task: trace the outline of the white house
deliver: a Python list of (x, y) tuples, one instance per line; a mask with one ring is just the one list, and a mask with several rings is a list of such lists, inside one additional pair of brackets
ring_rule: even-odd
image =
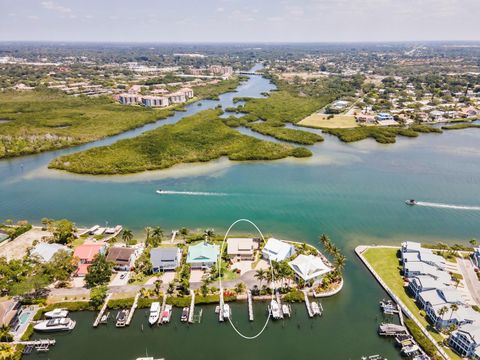
[(62, 250), (68, 253), (70, 253), (73, 251), (71, 249), (65, 246), (60, 244), (50, 243), (38, 243), (32, 250), (30, 254), (33, 256), (37, 256), (42, 262), (49, 262), (57, 252)]
[(464, 357), (470, 357), (474, 359), (480, 359), (480, 326), (477, 322), (472, 324), (467, 324), (460, 326), (457, 330), (453, 331), (449, 339), (449, 346), (456, 352), (460, 355)]
[(323, 276), (333, 270), (323, 262), (321, 258), (311, 255), (305, 255), (301, 254), (294, 259), (294, 260), (289, 262), (289, 266), (293, 269), (297, 276), (305, 281), (309, 281), (312, 280), (316, 281), (320, 280)]
[(239, 261), (253, 261), (255, 257), (255, 250), (258, 246), (258, 243), (252, 238), (227, 238), (227, 253), (232, 262)]
[(262, 255), (265, 259), (273, 261), (281, 261), (285, 260), (295, 254), (295, 249), (293, 245), (277, 239), (273, 238), (268, 238), (267, 242), (262, 251)]

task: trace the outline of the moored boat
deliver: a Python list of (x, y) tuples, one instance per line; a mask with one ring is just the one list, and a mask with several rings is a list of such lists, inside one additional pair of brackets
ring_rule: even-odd
[(122, 310), (117, 313), (116, 322), (116, 327), (124, 327), (126, 326), (126, 322), (129, 314), (129, 310), (123, 309), (125, 310)]
[(156, 324), (158, 322), (160, 315), (160, 303), (158, 302), (153, 302), (151, 305), (150, 309), (149, 318), (149, 324), (152, 325)]
[(189, 311), (190, 311), (188, 307), (184, 307), (182, 311), (181, 320), (183, 322), (187, 322), (189, 317)]
[(59, 308), (46, 312), (44, 315), (46, 319), (64, 318), (67, 317), (69, 313), (68, 310)]
[(34, 330), (41, 332), (52, 332), (69, 331), (74, 329), (76, 322), (69, 318), (55, 318), (48, 320), (42, 321), (34, 325)]
[(280, 319), (281, 317), (281, 313), (279, 305), (277, 301), (276, 300), (272, 300), (270, 303), (269, 310), (271, 314), (271, 316), (275, 319)]
[(311, 304), (310, 304), (313, 315), (320, 315), (322, 314), (319, 306), (317, 302), (313, 301), (312, 300)]
[(291, 315), (291, 310), (290, 306), (286, 304), (282, 304), (282, 311), (284, 315), (290, 317)]
[(224, 319), (229, 319), (231, 315), (231, 310), (229, 304), (224, 304), (223, 307), (223, 315)]
[(161, 322), (162, 324), (167, 323), (169, 323), (171, 318), (172, 312), (172, 306), (168, 304), (165, 307), (165, 308), (161, 315)]

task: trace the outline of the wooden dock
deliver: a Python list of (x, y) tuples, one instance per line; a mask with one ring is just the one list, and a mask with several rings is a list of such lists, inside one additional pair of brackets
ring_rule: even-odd
[(137, 293), (135, 296), (134, 301), (131, 308), (127, 318), (126, 324), (124, 325), (129, 326), (130, 323), (133, 317), (133, 316), (138, 304), (138, 300), (140, 296), (140, 293)]
[(219, 311), (219, 321), (222, 322), (224, 321), (223, 311), (224, 305), (224, 298), (223, 289), (220, 289), (220, 294)]
[(279, 292), (280, 291), (276, 291), (275, 296), (276, 296), (276, 300), (279, 307), (280, 317), (282, 319), (284, 318), (283, 309), (282, 310), (281, 296)]
[(162, 315), (165, 309), (167, 299), (167, 295), (165, 294), (164, 293), (161, 307), (160, 312), (160, 314), (157, 324), (160, 325), (162, 324), (161, 319), (162, 319)]
[(254, 321), (253, 304), (252, 295), (250, 290), (248, 290), (247, 293), (248, 307), (249, 321)]
[(195, 301), (195, 292), (191, 289), (190, 288), (191, 301), (190, 308), (189, 312), (188, 323), (194, 323), (194, 319)]
[(172, 236), (170, 242), (173, 244), (175, 241), (176, 237), (178, 233), (178, 232), (179, 231), (176, 230), (172, 231)]
[(310, 301), (309, 299), (306, 291), (304, 291), (304, 298), (307, 311), (310, 318), (313, 318), (314, 315), (310, 305)]
[(24, 341), (19, 341), (11, 342), (11, 344), (15, 344), (24, 345), (25, 347), (23, 351), (23, 354), (30, 354), (33, 350), (34, 349), (38, 352), (44, 352), (49, 351), (50, 346), (54, 346), (56, 344), (56, 340), (52, 339), (38, 339), (40, 340)]
[(405, 326), (404, 321), (403, 314), (401, 308), (399, 304), (397, 304), (398, 311), (400, 323), (403, 326)]
[(92, 326), (96, 328), (99, 324), (103, 315), (107, 308), (108, 303), (112, 295), (110, 292), (106, 297), (101, 309)]

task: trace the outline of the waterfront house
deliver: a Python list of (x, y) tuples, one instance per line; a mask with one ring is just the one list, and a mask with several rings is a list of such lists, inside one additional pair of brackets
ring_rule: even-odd
[(177, 91), (177, 92), (169, 94), (168, 97), (168, 99), (171, 104), (174, 104), (186, 102), (187, 99), (184, 93), (179, 91)]
[(77, 269), (75, 274), (78, 276), (85, 276), (88, 272), (88, 268), (98, 254), (104, 254), (106, 249), (105, 244), (101, 243), (90, 243), (86, 244), (83, 244), (77, 247), (74, 252), (74, 257), (78, 258), (79, 261)]
[(150, 259), (152, 264), (153, 272), (156, 273), (163, 271), (174, 271), (179, 266), (181, 258), (181, 249), (177, 247), (163, 247), (161, 248), (153, 248), (150, 253)]
[(435, 279), (441, 279), (442, 281), (446, 281), (450, 280), (451, 276), (445, 271), (440, 270), (436, 267), (426, 263), (420, 262), (406, 262), (404, 265), (404, 276), (408, 278), (412, 278), (421, 275), (425, 275), (433, 277)]
[(283, 261), (287, 259), (295, 254), (295, 250), (294, 246), (286, 242), (273, 238), (268, 238), (267, 242), (262, 251), (262, 255), (266, 260), (277, 261)]
[(422, 249), (418, 252), (404, 253), (402, 259), (403, 265), (410, 264), (414, 262), (421, 262), (429, 265), (434, 266), (440, 270), (445, 270), (446, 264), (446, 260), (442, 257), (438, 255), (433, 254), (432, 250), (426, 249)]
[(427, 275), (421, 275), (413, 277), (409, 281), (408, 289), (414, 297), (416, 301), (420, 292), (425, 291), (431, 290), (448, 285), (443, 283), (443, 282), (432, 277)]
[(127, 93), (122, 93), (124, 94), (119, 94), (118, 97), (119, 102), (124, 105), (129, 105), (136, 104), (140, 102), (140, 97), (135, 94)]
[(187, 258), (186, 262), (191, 265), (191, 269), (205, 269), (209, 268), (215, 264), (217, 260), (219, 253), (219, 246), (217, 245), (210, 244), (204, 241), (199, 243), (195, 245), (189, 246), (188, 251)]
[(30, 255), (32, 256), (36, 256), (40, 261), (45, 262), (49, 262), (58, 251), (64, 251), (71, 254), (72, 250), (64, 245), (53, 243), (39, 243), (31, 250)]
[(395, 120), (393, 119), (380, 120), (377, 119), (377, 125), (380, 126), (396, 126), (400, 124)]
[(12, 299), (8, 299), (10, 300), (1, 301), (0, 304), (0, 326), (6, 325), (7, 326), (11, 323), (13, 319), (18, 312), (20, 308), (20, 303), (19, 301)]
[(164, 107), (169, 106), (170, 102), (168, 97), (156, 96), (142, 96), (141, 98), (141, 102), (144, 106), (149, 107)]
[(356, 120), (358, 123), (362, 123), (371, 124), (375, 123), (375, 116), (368, 114), (361, 113), (356, 116)]
[(469, 357), (473, 359), (480, 359), (480, 323), (473, 323), (471, 324), (466, 324), (461, 326), (456, 330), (453, 331), (449, 339), (449, 346), (458, 354), (463, 357)]
[(252, 238), (227, 238), (227, 254), (232, 262), (241, 261), (253, 261), (255, 257), (255, 251), (258, 247), (258, 243)]
[(391, 114), (387, 113), (378, 113), (375, 118), (376, 118), (377, 122), (380, 121), (394, 120), (393, 116)]
[(134, 265), (136, 258), (136, 254), (134, 248), (120, 247), (111, 247), (108, 251), (108, 253), (106, 257), (107, 261), (113, 262), (116, 270), (124, 271), (128, 271), (132, 269)]
[(434, 110), (430, 112), (429, 115), (432, 121), (440, 121), (444, 119), (445, 112), (438, 110)]
[(333, 270), (324, 263), (320, 257), (309, 255), (300, 254), (293, 260), (289, 262), (289, 266), (293, 269), (297, 277), (306, 281), (318, 281), (322, 279), (324, 275)]
[(462, 117), (467, 118), (472, 118), (480, 115), (480, 110), (478, 110), (473, 107), (463, 108), (460, 114)]
[(190, 88), (183, 88), (179, 90), (179, 92), (183, 93), (187, 99), (190, 99), (194, 97), (194, 93), (192, 89)]

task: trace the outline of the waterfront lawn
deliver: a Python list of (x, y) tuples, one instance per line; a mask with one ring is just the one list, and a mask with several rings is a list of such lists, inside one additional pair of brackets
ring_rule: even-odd
[(241, 134), (225, 125), (220, 118), (221, 109), (203, 111), (183, 119), (175, 124), (162, 127), (145, 133), (137, 137), (120, 141), (114, 144), (64, 156), (55, 159), (49, 164), (50, 168), (61, 169), (76, 173), (95, 174), (122, 174), (167, 168), (179, 163), (204, 162), (226, 156), (231, 160), (271, 160), (283, 158), (290, 156), (302, 156), (311, 155), (310, 151), (300, 152), (292, 146), (272, 143)]
[[(400, 273), (401, 267), (397, 253), (399, 250), (395, 248), (370, 248), (364, 252), (363, 255), (368, 262), (387, 285), (401, 300), (422, 324), (430, 333), (437, 342), (443, 341), (443, 336), (437, 332), (428, 322), (425, 317), (421, 314), (419, 309), (413, 299), (408, 294), (404, 285), (404, 280)], [(447, 347), (443, 347), (451, 359), (460, 360), (461, 358), (455, 354), (452, 350)]]
[(303, 119), (297, 123), (300, 127), (301, 126), (316, 128), (354, 128), (358, 127), (354, 115), (334, 115), (331, 118), (330, 115), (324, 114), (315, 113)]
[(56, 149), (93, 141), (109, 136), (127, 131), (172, 115), (173, 109), (161, 109), (145, 108), (138, 106), (125, 106), (115, 103), (110, 97), (96, 97), (98, 98), (68, 96), (58, 91), (44, 89), (25, 92), (6, 91), (0, 93), (0, 119), (6, 119), (10, 121), (0, 124), (0, 158), (11, 157)]

